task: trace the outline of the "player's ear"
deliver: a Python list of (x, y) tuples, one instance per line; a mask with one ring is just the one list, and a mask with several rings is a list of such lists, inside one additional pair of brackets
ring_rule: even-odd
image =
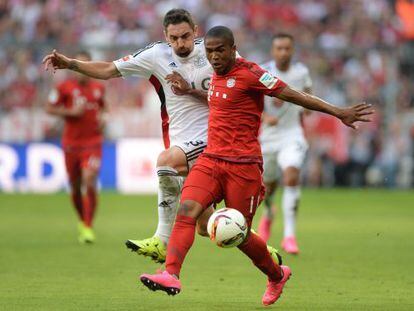
[(198, 25), (194, 25), (194, 37), (198, 37), (198, 32), (199, 28)]
[(233, 45), (231, 49), (232, 51), (232, 53), (235, 57), (236, 55), (237, 48), (236, 45)]
[(165, 28), (163, 31), (165, 38), (166, 41), (169, 42), (168, 35), (167, 36), (167, 31)]

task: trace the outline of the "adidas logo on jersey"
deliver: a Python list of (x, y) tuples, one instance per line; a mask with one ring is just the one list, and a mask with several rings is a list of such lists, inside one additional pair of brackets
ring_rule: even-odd
[(170, 62), (168, 66), (172, 68), (177, 68), (178, 67), (176, 63), (173, 61), (171, 62)]

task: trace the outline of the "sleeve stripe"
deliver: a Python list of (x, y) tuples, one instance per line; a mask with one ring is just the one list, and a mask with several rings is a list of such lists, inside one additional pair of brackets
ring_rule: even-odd
[(154, 42), (148, 45), (143, 48), (140, 49), (133, 54), (133, 57), (136, 57), (137, 56), (144, 51), (149, 49), (153, 47), (158, 44), (162, 43), (162, 41), (157, 41), (155, 42)]

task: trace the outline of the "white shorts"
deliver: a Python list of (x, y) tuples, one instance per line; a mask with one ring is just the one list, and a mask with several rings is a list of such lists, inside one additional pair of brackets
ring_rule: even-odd
[(264, 169), (263, 178), (264, 182), (276, 181), (280, 174), (279, 170), (285, 171), (284, 170), (289, 167), (301, 168), (305, 159), (308, 148), (308, 144), (303, 136), (296, 137), (292, 137), (279, 142), (262, 144), (262, 148), (264, 165), (263, 164)]
[(185, 154), (187, 161), (188, 170), (190, 170), (194, 164), (197, 159), (201, 154), (203, 152), (207, 145), (207, 140), (205, 139), (196, 139), (198, 140), (193, 140), (185, 142), (175, 144), (175, 146), (179, 147)]

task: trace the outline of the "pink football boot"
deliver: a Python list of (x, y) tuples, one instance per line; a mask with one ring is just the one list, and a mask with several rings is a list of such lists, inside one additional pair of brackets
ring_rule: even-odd
[(142, 274), (140, 277), (141, 282), (152, 291), (161, 290), (165, 292), (169, 295), (174, 295), (178, 294), (181, 290), (181, 284), (179, 280), (175, 277), (167, 272), (168, 271), (163, 271), (153, 275), (149, 274)]
[(281, 280), (278, 282), (268, 281), (267, 288), (262, 298), (262, 303), (266, 306), (270, 305), (274, 303), (278, 300), (282, 293), (284, 287), (286, 283), (289, 279), (291, 275), (291, 269), (287, 266), (282, 266), (284, 265), (280, 266), (283, 272), (283, 276)]
[(290, 254), (295, 254), (295, 255), (299, 254), (299, 249), (296, 240), (297, 239), (293, 236), (289, 236), (291, 237), (285, 237), (282, 241), (281, 246), (283, 250)]

